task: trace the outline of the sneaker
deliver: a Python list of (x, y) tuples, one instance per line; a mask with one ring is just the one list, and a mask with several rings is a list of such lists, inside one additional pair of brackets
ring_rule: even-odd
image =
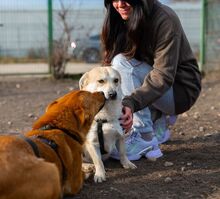
[(170, 138), (170, 130), (168, 129), (168, 125), (174, 125), (177, 119), (177, 116), (174, 115), (166, 117), (165, 115), (162, 115), (160, 118), (155, 121), (153, 127), (156, 138), (157, 137), (159, 145), (160, 144), (167, 142)]
[(167, 117), (167, 118), (169, 125), (174, 125), (176, 123), (177, 117), (176, 115), (171, 115)]
[[(129, 160), (138, 160), (143, 156), (150, 159), (156, 159), (162, 156), (163, 155), (158, 145), (157, 138), (155, 137), (150, 141), (145, 141), (145, 140), (141, 138), (140, 134), (139, 134), (135, 132), (126, 140), (125, 144), (126, 148), (126, 154)], [(119, 154), (116, 148), (115, 148), (111, 154), (110, 157), (111, 157), (118, 160), (120, 159)]]
[(168, 141), (169, 140), (171, 135), (170, 134), (170, 130), (169, 129), (165, 129), (165, 130), (160, 128), (156, 128), (155, 132), (155, 136), (156, 136), (158, 140), (158, 144), (162, 144)]
[(159, 146), (158, 140), (156, 136), (154, 136), (151, 141), (147, 142), (152, 146), (152, 150), (148, 150), (145, 154), (145, 157), (150, 160), (154, 161), (159, 158), (163, 156), (163, 154), (160, 149)]

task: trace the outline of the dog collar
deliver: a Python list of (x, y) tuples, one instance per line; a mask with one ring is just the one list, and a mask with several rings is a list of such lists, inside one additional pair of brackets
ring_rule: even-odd
[(69, 132), (68, 130), (61, 128), (56, 127), (49, 124), (47, 124), (39, 128), (39, 130), (55, 130), (55, 129), (63, 131), (63, 132), (76, 141), (82, 145), (84, 143), (82, 139), (78, 136)]
[(107, 123), (108, 122), (105, 118), (104, 120), (102, 119), (98, 119), (94, 121), (98, 122), (97, 123), (97, 129), (98, 137), (100, 148), (101, 155), (102, 154), (107, 154), (106, 150), (105, 152), (104, 144), (104, 140), (103, 129), (102, 130), (103, 123)]
[(22, 134), (18, 135), (24, 140), (31, 146), (34, 153), (36, 157), (40, 158), (41, 157), (40, 154), (39, 150), (35, 142), (30, 139), (31, 138), (26, 137)]

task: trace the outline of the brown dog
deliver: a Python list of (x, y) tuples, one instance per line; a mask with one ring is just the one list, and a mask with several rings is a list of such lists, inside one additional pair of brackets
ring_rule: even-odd
[(47, 108), (46, 112), (34, 125), (32, 130), (23, 136), (5, 135), (0, 135), (0, 199), (56, 199), (60, 198), (64, 195), (72, 195), (77, 193), (81, 188), (83, 183), (82, 162), (82, 146), (95, 116), (105, 103), (105, 96), (100, 92), (91, 93), (86, 91), (73, 91), (50, 104)]

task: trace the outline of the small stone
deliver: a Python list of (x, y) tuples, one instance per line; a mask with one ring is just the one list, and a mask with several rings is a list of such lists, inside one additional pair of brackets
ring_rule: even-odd
[(200, 116), (199, 117), (199, 112), (195, 112), (193, 116), (194, 119), (198, 119)]
[(216, 108), (213, 106), (211, 106), (211, 110), (214, 110)]
[(113, 187), (110, 187), (110, 190), (114, 191), (118, 191), (119, 190)]
[(34, 114), (30, 113), (28, 115), (29, 118), (33, 118), (34, 116)]
[(188, 114), (187, 113), (183, 113), (182, 116), (182, 117), (186, 118), (184, 117), (188, 117)]
[(21, 87), (20, 84), (16, 84), (16, 88), (20, 89), (19, 88)]
[(9, 124), (7, 125), (12, 125), (12, 122), (10, 121), (6, 122)]
[(181, 167), (181, 170), (182, 172), (185, 171), (186, 168), (185, 167)]
[(199, 131), (202, 132), (204, 131), (204, 127), (199, 127)]
[(169, 183), (173, 181), (172, 178), (168, 177), (166, 177), (164, 181), (164, 182)]
[(213, 135), (209, 133), (208, 133), (203, 136), (205, 137), (209, 137)]
[(171, 162), (166, 161), (164, 164), (165, 167), (169, 167), (175, 165)]
[(188, 161), (187, 166), (192, 166), (192, 164), (193, 163), (189, 162)]

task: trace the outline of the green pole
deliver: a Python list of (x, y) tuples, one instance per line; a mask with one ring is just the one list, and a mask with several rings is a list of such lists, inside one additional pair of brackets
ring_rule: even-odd
[(207, 11), (206, 7), (207, 3), (207, 0), (202, 0), (201, 3), (202, 3), (201, 8), (201, 18), (200, 20), (201, 26), (200, 45), (200, 71), (204, 70), (203, 69), (203, 68), (205, 61), (205, 55), (206, 51), (205, 53), (206, 43), (206, 19), (207, 13), (206, 13)]
[(49, 67), (49, 72), (51, 73), (52, 58), (53, 50), (53, 7), (52, 0), (48, 0), (48, 51)]

